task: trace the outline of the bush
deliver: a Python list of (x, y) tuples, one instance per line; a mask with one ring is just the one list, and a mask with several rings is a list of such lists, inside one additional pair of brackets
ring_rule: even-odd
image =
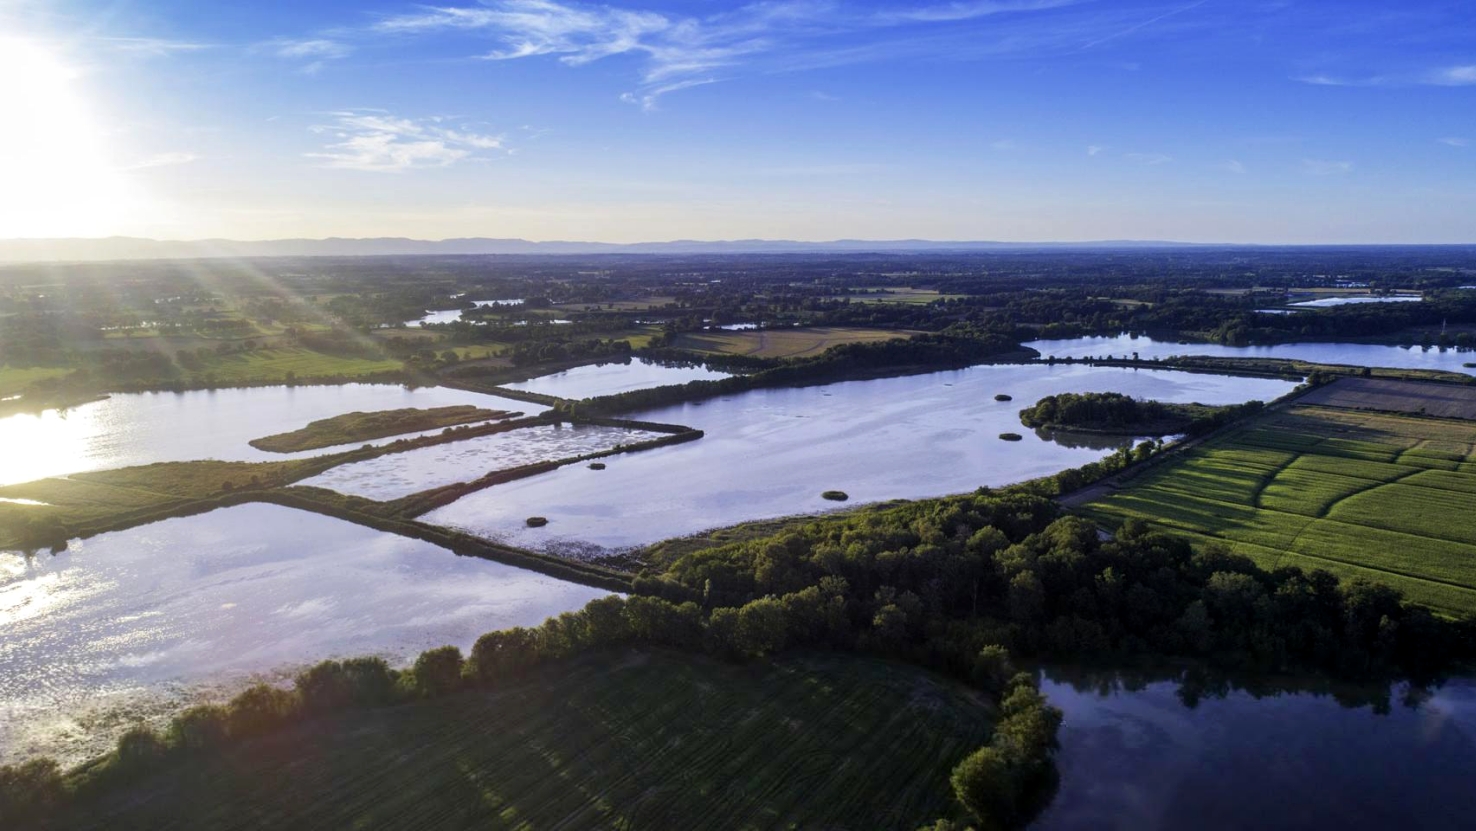
[(341, 662), (330, 660), (321, 662), (298, 675), (295, 682), (297, 691), (301, 698), (304, 709), (313, 713), (331, 712), (342, 708), (353, 698), (349, 680)]
[(60, 806), (67, 795), (67, 790), (57, 763), (49, 759), (37, 759), (19, 765), (0, 767), (0, 827), (14, 827), (17, 823), (43, 818)]
[(537, 639), (534, 631), (521, 627), (493, 632), (482, 635), (473, 646), (470, 658), (465, 667), (467, 677), (480, 684), (491, 685), (519, 675), (538, 661)]
[(139, 725), (129, 729), (119, 737), (115, 752), (116, 766), (119, 771), (128, 774), (150, 770), (165, 756), (167, 748), (165, 743), (154, 730), (144, 725)]
[(296, 711), (299, 705), (299, 698), (291, 692), (262, 684), (256, 684), (236, 696), (228, 705), (228, 730), (231, 736), (242, 738), (263, 734), (281, 725)]
[(952, 772), (951, 783), (958, 801), (979, 821), (982, 830), (1012, 828), (1016, 823), (1017, 809), (1015, 776), (1009, 761), (1002, 751), (992, 746), (986, 746), (978, 749), (963, 760)]
[(215, 705), (205, 705), (190, 708), (175, 716), (170, 725), (167, 736), (169, 742), (174, 748), (189, 753), (195, 753), (219, 747), (225, 742), (229, 720), (228, 711), (223, 707)]
[(380, 706), (391, 703), (394, 699), (396, 683), (398, 674), (381, 658), (373, 657), (361, 657), (342, 661), (343, 677), (353, 704), (360, 706)]
[(463, 657), (459, 649), (453, 646), (444, 646), (421, 652), (408, 674), (412, 687), (418, 694), (428, 697), (443, 695), (459, 688), (461, 684), (463, 665)]

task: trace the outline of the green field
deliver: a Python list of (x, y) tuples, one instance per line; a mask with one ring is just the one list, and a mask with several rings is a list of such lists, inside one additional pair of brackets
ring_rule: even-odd
[(34, 382), (64, 375), (72, 371), (68, 368), (52, 367), (23, 367), (0, 366), (0, 398), (21, 393), (29, 385)]
[(218, 383), (245, 383), (283, 380), (290, 371), (300, 378), (339, 376), (362, 376), (401, 370), (401, 361), (389, 359), (374, 360), (362, 358), (334, 356), (299, 347), (284, 347), (209, 357), (201, 370), (192, 374), (196, 377), (213, 376)]
[(1083, 508), (1085, 513), (1108, 524), (1138, 517), (1198, 540), (1220, 540), (1266, 567), (1324, 568), (1345, 577), (1364, 576), (1392, 585), (1416, 601), (1449, 613), (1476, 612), (1476, 440), (1476, 422), (1396, 416), (1317, 407), (1300, 407), (1264, 418), (1192, 450), (1172, 462), (1147, 471), (1117, 491)]
[(956, 294), (942, 294), (936, 290), (907, 287), (857, 287), (852, 291), (875, 292), (871, 294), (854, 294), (837, 296), (829, 299), (848, 299), (853, 303), (891, 303), (915, 305), (927, 304), (940, 300), (957, 299), (965, 296)]
[(660, 651), (594, 654), (538, 670), (529, 679), (500, 691), (336, 716), (267, 736), (215, 758), (156, 775), (62, 823), (66, 828), (215, 829), (274, 827), (431, 829), (492, 828), (911, 829), (957, 811), (947, 780), (954, 764), (989, 738), (994, 710), (969, 691), (948, 680), (905, 665), (831, 653), (797, 653), (769, 662), (735, 665), (695, 656)]
[(911, 333), (902, 331), (851, 327), (806, 327), (800, 328), (768, 330), (712, 331), (680, 334), (675, 345), (681, 349), (710, 354), (732, 354), (768, 358), (788, 358), (816, 356), (833, 346), (849, 343), (869, 343), (909, 337)]

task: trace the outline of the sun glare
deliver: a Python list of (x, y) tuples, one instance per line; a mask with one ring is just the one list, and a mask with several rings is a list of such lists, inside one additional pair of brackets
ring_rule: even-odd
[(0, 36), (0, 111), (4, 121), (0, 131), (0, 237), (90, 236), (114, 234), (118, 224), (138, 202), (126, 179), (110, 161), (104, 131), (98, 126), (78, 90), (78, 73), (42, 44), (21, 38)]

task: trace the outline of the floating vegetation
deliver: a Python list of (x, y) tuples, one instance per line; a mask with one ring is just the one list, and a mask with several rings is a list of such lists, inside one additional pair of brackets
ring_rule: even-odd
[(546, 517), (538, 516), (534, 516), (526, 519), (526, 525), (529, 527), (542, 527), (547, 525), (549, 521)]
[(848, 494), (843, 491), (835, 490), (827, 490), (822, 493), (822, 498), (833, 501), (845, 501), (849, 499)]

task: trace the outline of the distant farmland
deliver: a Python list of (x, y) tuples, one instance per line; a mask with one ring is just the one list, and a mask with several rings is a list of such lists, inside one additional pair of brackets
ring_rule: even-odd
[(711, 354), (733, 354), (769, 358), (788, 358), (818, 355), (833, 346), (849, 343), (875, 342), (908, 337), (911, 333), (893, 330), (841, 327), (805, 327), (770, 330), (712, 331), (680, 334), (676, 345), (680, 348)]
[(277, 733), (206, 762), (163, 772), (62, 823), (68, 828), (219, 829), (273, 827), (435, 829), (773, 828), (910, 829), (957, 811), (948, 782), (951, 767), (990, 736), (994, 710), (968, 689), (915, 667), (836, 653), (796, 653), (770, 662), (736, 665), (684, 654), (623, 652), (592, 655), (544, 669), (504, 690), (332, 717)]
[(1083, 512), (1112, 526), (1128, 518), (1141, 518), (1198, 542), (1219, 540), (1265, 567), (1325, 568), (1343, 577), (1364, 576), (1400, 588), (1410, 599), (1450, 613), (1476, 612), (1476, 423), (1306, 406), (1267, 417), (1185, 453), (1181, 458), (1145, 472), (1124, 488), (1084, 507)]

